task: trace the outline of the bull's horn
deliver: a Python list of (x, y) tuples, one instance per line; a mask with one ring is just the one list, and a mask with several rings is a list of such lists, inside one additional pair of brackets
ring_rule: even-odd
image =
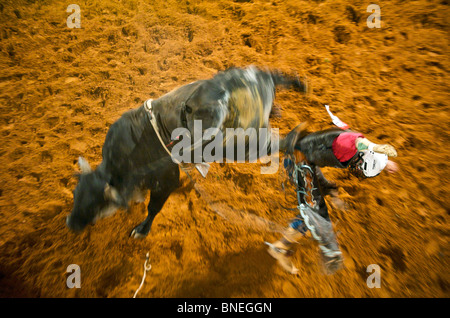
[(106, 200), (112, 201), (116, 203), (120, 203), (120, 195), (118, 191), (113, 187), (106, 183), (104, 190), (104, 196)]
[(80, 156), (78, 160), (78, 163), (81, 170), (82, 175), (83, 174), (91, 172), (92, 170), (87, 160), (84, 158)]

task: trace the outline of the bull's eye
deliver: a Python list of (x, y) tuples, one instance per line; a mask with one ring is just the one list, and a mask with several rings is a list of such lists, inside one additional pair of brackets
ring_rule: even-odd
[(191, 112), (192, 114), (192, 108), (190, 106), (186, 105), (185, 106), (185, 111), (190, 114)]

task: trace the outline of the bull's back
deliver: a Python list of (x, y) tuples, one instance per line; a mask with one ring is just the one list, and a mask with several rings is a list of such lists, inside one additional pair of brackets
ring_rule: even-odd
[(225, 126), (231, 128), (244, 128), (242, 129), (268, 127), (269, 123), (269, 117), (275, 95), (275, 86), (270, 74), (254, 67), (249, 67), (244, 69), (237, 68), (226, 71), (222, 74), (218, 74), (213, 80), (223, 81), (223, 84), (230, 94), (229, 103), (229, 117), (226, 122)]

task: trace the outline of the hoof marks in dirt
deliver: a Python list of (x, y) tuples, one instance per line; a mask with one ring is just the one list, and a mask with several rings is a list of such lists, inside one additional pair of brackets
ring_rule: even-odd
[(183, 252), (183, 247), (179, 241), (176, 241), (172, 243), (170, 247), (170, 250), (174, 253), (177, 260), (180, 260), (181, 257)]
[(244, 173), (240, 173), (236, 172), (234, 176), (232, 177), (233, 181), (238, 187), (242, 189), (245, 194), (249, 194), (251, 192), (253, 183), (254, 177), (252, 174)]
[(361, 14), (353, 7), (349, 5), (346, 8), (346, 14), (348, 19), (356, 24), (357, 24), (360, 22), (361, 18)]
[(379, 250), (379, 252), (391, 258), (393, 268), (402, 272), (404, 272), (407, 268), (405, 260), (405, 256), (403, 250), (397, 247), (384, 247)]
[(346, 44), (351, 38), (350, 32), (349, 32), (345, 26), (336, 26), (333, 31), (335, 37), (335, 41), (342, 44)]
[(45, 163), (45, 162), (49, 163), (53, 161), (53, 155), (48, 151), (43, 151), (41, 154), (41, 162)]
[(376, 198), (376, 201), (379, 206), (384, 206), (384, 203), (382, 199), (378, 198)]

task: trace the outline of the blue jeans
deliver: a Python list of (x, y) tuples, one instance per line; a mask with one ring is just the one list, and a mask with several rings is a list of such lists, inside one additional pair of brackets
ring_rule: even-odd
[(306, 226), (306, 225), (302, 219), (300, 213), (289, 225), (289, 226), (303, 234), (305, 234), (308, 230), (308, 228)]

